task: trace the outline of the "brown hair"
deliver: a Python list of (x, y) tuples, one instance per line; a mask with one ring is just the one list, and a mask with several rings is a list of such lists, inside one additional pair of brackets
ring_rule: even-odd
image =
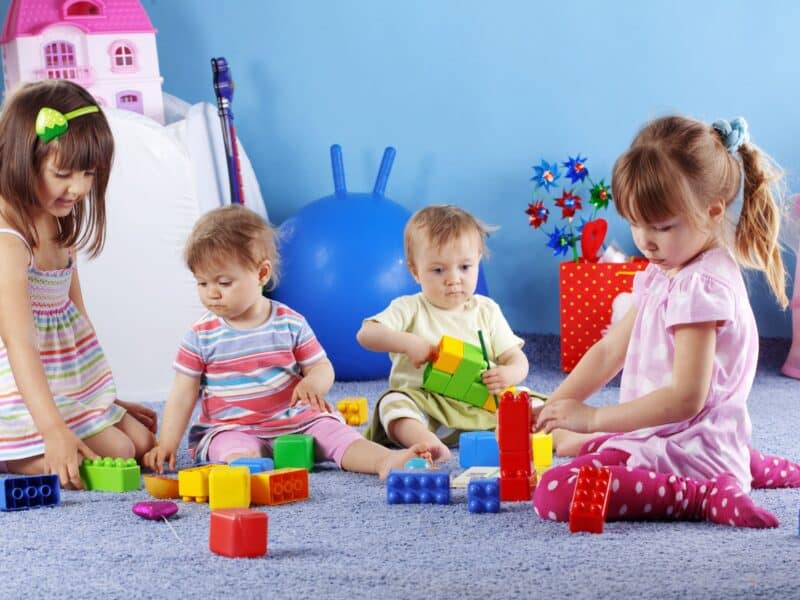
[(439, 248), (446, 243), (467, 233), (473, 233), (477, 235), (480, 241), (480, 251), (482, 256), (488, 256), (487, 237), (495, 229), (483, 223), (466, 211), (454, 205), (432, 205), (421, 209), (414, 213), (407, 223), (404, 230), (404, 248), (408, 266), (414, 266), (413, 248), (417, 233), (424, 233), (432, 244)]
[(235, 260), (248, 268), (259, 269), (263, 261), (269, 260), (272, 267), (268, 289), (273, 289), (277, 284), (279, 277), (280, 258), (277, 249), (275, 229), (259, 215), (241, 205), (234, 204), (212, 210), (201, 216), (194, 226), (186, 245), (185, 258), (187, 266), (193, 273), (198, 269), (227, 260)]
[(79, 85), (63, 80), (49, 80), (23, 85), (8, 97), (0, 115), (0, 195), (6, 201), (8, 209), (3, 215), (27, 240), (32, 247), (38, 246), (38, 238), (31, 215), (39, 203), (36, 186), (47, 158), (52, 157), (57, 168), (72, 171), (94, 170), (95, 174), (91, 190), (84, 201), (76, 203), (71, 213), (65, 217), (58, 217), (59, 229), (54, 241), (65, 247), (88, 248), (88, 253), (92, 258), (99, 254), (104, 244), (106, 224), (105, 193), (113, 160), (114, 144), (113, 137), (105, 115), (101, 112), (87, 114), (68, 121), (68, 130), (58, 138), (44, 143), (35, 133), (35, 123), (39, 110), (44, 107), (52, 108), (64, 114), (76, 109), (98, 104), (91, 94)]
[(678, 215), (684, 215), (698, 227), (707, 227), (706, 209), (712, 201), (722, 198), (728, 208), (736, 199), (744, 174), (743, 206), (737, 224), (725, 215), (719, 235), (722, 242), (732, 250), (738, 262), (747, 267), (763, 271), (776, 298), (784, 308), (788, 303), (785, 287), (785, 273), (778, 242), (780, 210), (776, 201), (778, 184), (781, 179), (780, 169), (762, 152), (750, 143), (741, 144), (738, 151), (742, 166), (741, 170), (736, 157), (727, 151), (720, 135), (712, 126), (686, 117), (668, 116), (648, 123), (639, 132), (628, 150), (616, 160), (612, 175), (612, 191), (617, 209), (621, 216), (632, 223), (657, 223)]

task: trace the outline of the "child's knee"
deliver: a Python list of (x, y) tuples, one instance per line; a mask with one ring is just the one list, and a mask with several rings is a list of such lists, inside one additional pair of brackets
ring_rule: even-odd
[[(569, 517), (569, 506), (572, 493), (565, 489), (566, 483), (556, 476), (554, 469), (550, 469), (542, 475), (534, 491), (533, 498), (533, 506), (535, 511), (541, 518), (556, 521), (567, 521)], [(565, 492), (570, 497), (565, 499)]]

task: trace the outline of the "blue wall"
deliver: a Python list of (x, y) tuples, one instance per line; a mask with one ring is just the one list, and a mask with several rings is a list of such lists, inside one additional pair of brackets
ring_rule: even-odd
[[(769, 151), (787, 170), (789, 190), (800, 190), (798, 75), (800, 3), (773, 1), (640, 2), (575, 0), (565, 3), (512, 0), (494, 2), (457, 0), (388, 2), (357, 0), (280, 2), (260, 0), (142, 0), (158, 32), (159, 55), (165, 90), (190, 102), (214, 101), (208, 58), (222, 54), (229, 60), (236, 83), (234, 106), (238, 133), (253, 163), (272, 219), (280, 223), (305, 203), (332, 192), (328, 146), (342, 143), (349, 189), (371, 189), (384, 145), (395, 145), (398, 153), (386, 193), (412, 211), (428, 203), (456, 203), (502, 228), (491, 240), (492, 257), (486, 265), (489, 287), (517, 331), (558, 332), (557, 284), (558, 262), (544, 247), (544, 235), (529, 228), (523, 212), (531, 195), (531, 166), (541, 158), (560, 160), (579, 151), (588, 156), (592, 175), (607, 178), (614, 160), (644, 121), (674, 111), (707, 120), (743, 115), (749, 120), (754, 141)], [(789, 313), (781, 313), (758, 276), (750, 287), (762, 335), (790, 336)], [(610, 237), (630, 252), (634, 249), (626, 225), (612, 212)], [(786, 252), (787, 268), (794, 273), (794, 254)]]

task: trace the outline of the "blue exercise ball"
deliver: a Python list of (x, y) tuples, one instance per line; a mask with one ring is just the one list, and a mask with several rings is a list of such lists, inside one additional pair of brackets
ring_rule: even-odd
[[(337, 379), (346, 381), (385, 378), (391, 369), (388, 354), (365, 351), (355, 339), (364, 318), (380, 312), (397, 296), (419, 292), (419, 288), (406, 267), (403, 244), (403, 229), (411, 215), (409, 211), (383, 195), (395, 155), (395, 148), (386, 147), (372, 193), (353, 193), (346, 190), (341, 148), (336, 144), (330, 148), (335, 194), (310, 202), (279, 227), (279, 245), (282, 261), (280, 283), (271, 296), (304, 315), (333, 363)], [(485, 291), (485, 282), (481, 274), (479, 285)]]

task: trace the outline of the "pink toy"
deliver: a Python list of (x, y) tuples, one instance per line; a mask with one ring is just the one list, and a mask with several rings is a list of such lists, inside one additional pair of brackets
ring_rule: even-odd
[(161, 83), (155, 37), (156, 32), (139, 0), (11, 0), (0, 40), (3, 58), (5, 89), (12, 90), (18, 83), (48, 79), (68, 79), (83, 86), (95, 96), (100, 106), (120, 108), (141, 113), (163, 124), (164, 113)]
[[(781, 370), (784, 375), (795, 378), (800, 379), (800, 247), (796, 255), (797, 261), (794, 280), (794, 290), (791, 302), (793, 331), (792, 344), (789, 354)], [(792, 219), (796, 224), (800, 223), (800, 193), (791, 199), (792, 205)]]
[(176, 503), (169, 501), (147, 501), (134, 504), (131, 511), (138, 516), (150, 520), (154, 520), (165, 519), (172, 516), (178, 512), (178, 507)]

